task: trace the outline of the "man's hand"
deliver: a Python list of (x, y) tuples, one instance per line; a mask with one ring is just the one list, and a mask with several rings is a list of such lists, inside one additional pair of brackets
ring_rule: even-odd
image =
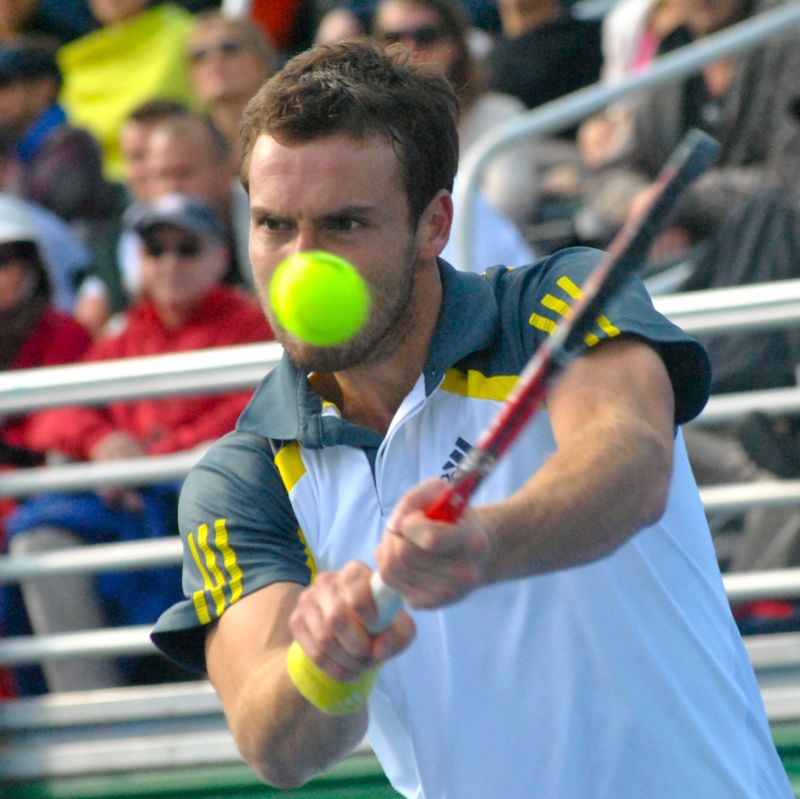
[(486, 567), (489, 556), (489, 537), (477, 514), (469, 507), (456, 524), (433, 521), (426, 516), (425, 511), (446, 485), (440, 478), (433, 478), (423, 482), (405, 494), (392, 513), (383, 539), (376, 551), (376, 559), (381, 575), (386, 583), (401, 595), (410, 606), (417, 608), (433, 608), (455, 602), (486, 582)]
[[(108, 434), (98, 441), (89, 454), (90, 460), (98, 462), (140, 457), (146, 454), (144, 448), (135, 438), (125, 431), (119, 430)], [(140, 494), (135, 490), (130, 488), (109, 486), (97, 490), (98, 495), (102, 497), (108, 505), (123, 507), (132, 512), (141, 512), (144, 508), (144, 502)]]
[(122, 430), (117, 430), (106, 435), (95, 444), (89, 454), (90, 461), (105, 461), (141, 457), (146, 454), (145, 449), (139, 441), (128, 433)]
[(289, 620), (292, 635), (312, 661), (321, 669), (335, 679), (346, 682), (358, 679), (364, 672), (374, 668), (406, 648), (414, 636), (416, 630), (408, 613), (401, 612), (384, 632), (373, 637), (366, 627), (375, 620), (376, 610), (369, 585), (371, 571), (365, 564), (353, 561), (347, 564), (338, 572), (324, 572), (317, 575), (311, 585), (301, 593)]

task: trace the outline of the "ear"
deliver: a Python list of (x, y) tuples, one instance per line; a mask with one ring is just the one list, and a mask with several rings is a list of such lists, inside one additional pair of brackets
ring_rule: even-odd
[(444, 248), (449, 238), (453, 215), (453, 205), (451, 193), (442, 188), (433, 198), (421, 216), (418, 224), (416, 234), (418, 255), (424, 259), (436, 258)]

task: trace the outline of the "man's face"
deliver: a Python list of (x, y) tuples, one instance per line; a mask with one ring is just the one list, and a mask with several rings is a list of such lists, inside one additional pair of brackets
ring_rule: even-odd
[[(251, 158), (249, 174), (251, 222), (250, 255), (257, 290), (270, 323), (293, 360), (312, 371), (335, 372), (389, 353), (413, 322), (409, 306), (419, 257), (420, 227), (412, 229), (406, 191), (397, 157), (389, 141), (378, 137), (359, 142), (343, 135), (292, 145), (285, 145), (264, 134), (257, 140)], [(314, 347), (290, 336), (276, 321), (268, 299), (271, 276), (280, 262), (292, 253), (317, 249), (331, 252), (354, 263), (371, 290), (372, 302), (369, 320), (360, 333), (342, 345), (326, 348)]]
[(169, 225), (157, 225), (143, 234), (141, 253), (141, 292), (155, 304), (165, 321), (175, 316), (187, 316), (214, 286), (220, 282), (227, 266), (227, 248), (209, 236), (199, 236), (189, 231)]
[(154, 130), (147, 143), (147, 169), (149, 173), (151, 197), (158, 198), (176, 192), (192, 195), (205, 201), (219, 210), (223, 210), (231, 191), (230, 184), (233, 177), (232, 164), (222, 162), (210, 142), (208, 134), (198, 128), (192, 128), (178, 135), (163, 127)]
[(421, 63), (432, 63), (438, 65), (447, 73), (456, 57), (457, 52), (453, 42), (444, 29), (440, 18), (432, 9), (402, 0), (387, 0), (378, 6), (374, 24), (376, 36), (387, 45), (399, 42), (412, 53), (414, 60)]
[(0, 86), (0, 121), (6, 126), (17, 136), (23, 135), (32, 122), (40, 116), (54, 101), (56, 92), (55, 85), (49, 79), (41, 78), (32, 78), (28, 80), (16, 80)]
[(188, 55), (191, 79), (196, 93), (202, 104), (211, 104), (227, 100), (244, 102), (254, 95), (268, 76), (262, 58), (245, 43), (240, 35), (222, 21), (216, 21), (198, 27), (193, 33), (188, 44)]

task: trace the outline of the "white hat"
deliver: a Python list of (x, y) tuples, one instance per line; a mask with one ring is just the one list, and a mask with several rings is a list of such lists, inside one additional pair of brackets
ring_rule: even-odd
[(0, 244), (15, 242), (32, 242), (38, 244), (39, 240), (39, 235), (36, 223), (25, 202), (18, 197), (5, 193), (0, 193)]

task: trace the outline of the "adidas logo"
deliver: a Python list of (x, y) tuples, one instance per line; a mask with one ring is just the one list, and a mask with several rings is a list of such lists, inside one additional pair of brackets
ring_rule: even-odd
[(448, 480), (452, 479), (453, 474), (463, 459), (472, 447), (472, 445), (461, 437), (458, 437), (455, 443), (455, 447), (450, 454), (446, 462), (442, 467), (442, 472), (440, 476), (444, 479)]

